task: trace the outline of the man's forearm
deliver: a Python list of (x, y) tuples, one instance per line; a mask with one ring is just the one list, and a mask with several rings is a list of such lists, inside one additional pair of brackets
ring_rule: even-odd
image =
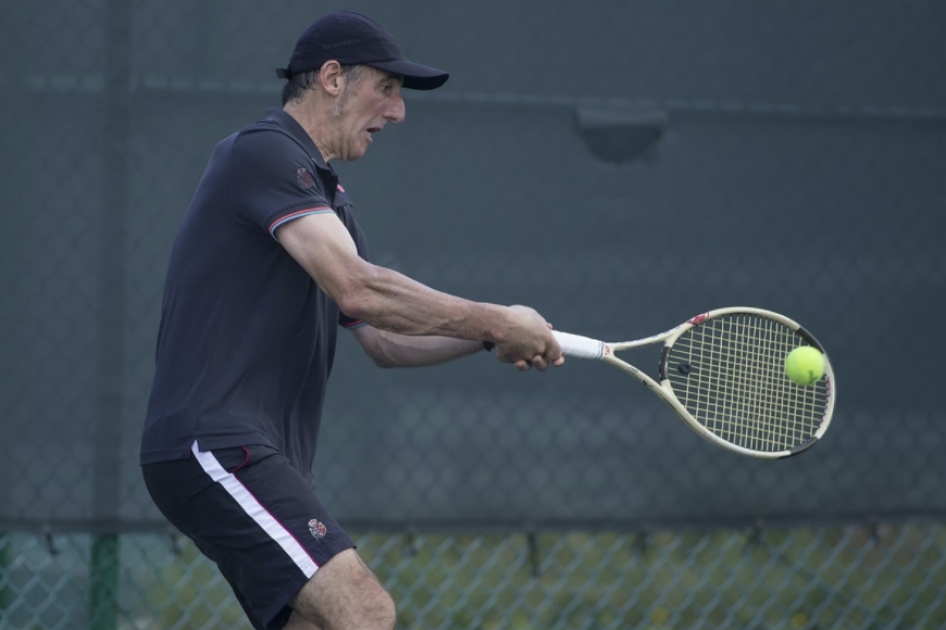
[(387, 268), (369, 265), (367, 274), (343, 306), (343, 310), (350, 316), (366, 322), (377, 328), (411, 336), (439, 336), (478, 341), (503, 341), (508, 320), (506, 307), (492, 304), (475, 302), (440, 292)]
[(420, 367), (440, 364), (473, 354), (484, 352), (483, 342), (435, 336), (410, 336), (378, 330), (372, 348), (367, 350), (377, 365), (387, 368), (400, 367)]

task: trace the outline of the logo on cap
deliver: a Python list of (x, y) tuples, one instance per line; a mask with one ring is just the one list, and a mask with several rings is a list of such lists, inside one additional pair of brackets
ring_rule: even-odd
[(327, 531), (327, 527), (322, 523), (316, 519), (311, 519), (308, 523), (309, 530), (312, 536), (316, 539), (321, 539), (326, 535)]
[(297, 169), (297, 179), (299, 186), (305, 189), (311, 188), (314, 184), (312, 177), (308, 171), (304, 168)]
[(362, 39), (350, 39), (335, 43), (323, 43), (322, 46), (323, 50), (330, 50), (342, 47), (361, 43)]

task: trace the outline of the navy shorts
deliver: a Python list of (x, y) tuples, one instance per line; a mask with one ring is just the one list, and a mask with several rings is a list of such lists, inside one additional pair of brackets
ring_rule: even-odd
[(354, 547), (353, 542), (324, 507), (311, 486), (280, 452), (270, 447), (257, 445), (202, 452), (195, 441), (188, 459), (143, 465), (142, 470), (149, 493), (165, 517), (182, 533), (192, 539), (201, 552), (217, 564), (256, 630), (276, 630), (286, 625), (292, 611), (288, 604), (318, 569), (341, 551)]

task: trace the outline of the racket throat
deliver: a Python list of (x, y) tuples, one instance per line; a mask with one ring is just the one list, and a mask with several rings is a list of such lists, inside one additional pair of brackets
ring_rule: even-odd
[[(671, 344), (665, 344), (662, 350), (658, 367), (658, 379), (661, 383), (668, 379), (667, 371), (667, 367), (669, 363), (669, 357), (671, 348)], [(689, 369), (689, 365), (687, 365), (687, 369)]]

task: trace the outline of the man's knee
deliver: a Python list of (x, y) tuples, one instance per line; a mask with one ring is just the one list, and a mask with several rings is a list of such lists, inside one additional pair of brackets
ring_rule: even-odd
[(393, 630), (396, 624), (396, 607), (393, 599), (366, 567), (366, 574), (351, 583), (350, 604), (345, 610), (340, 610), (335, 619), (327, 620), (329, 628), (341, 630), (355, 629), (386, 630)]
[(352, 628), (371, 630), (392, 630), (396, 623), (396, 608), (393, 600), (374, 575), (364, 564), (353, 550), (347, 550), (322, 567), (305, 586), (291, 604), (295, 611), (325, 630), (345, 630)]
[(350, 592), (349, 599), (350, 605), (341, 616), (343, 622), (336, 627), (340, 630), (350, 628), (362, 628), (374, 630), (392, 630), (396, 624), (396, 607), (393, 599), (367, 567), (363, 567), (365, 572), (349, 583)]
[[(394, 630), (396, 623), (396, 607), (393, 599), (388, 592), (378, 585), (378, 587), (369, 597), (365, 604), (365, 617), (362, 621), (364, 628), (373, 628), (377, 627), (380, 630)], [(353, 627), (362, 627), (360, 624)]]

